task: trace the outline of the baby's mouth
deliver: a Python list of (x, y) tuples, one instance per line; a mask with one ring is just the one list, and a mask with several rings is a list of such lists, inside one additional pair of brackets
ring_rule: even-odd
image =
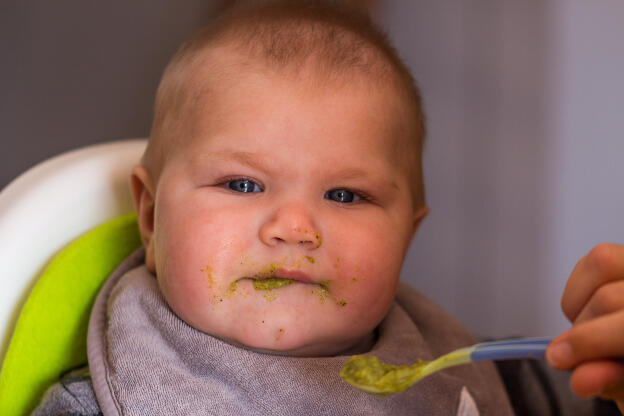
[(272, 276), (274, 278), (280, 279), (297, 281), (303, 283), (315, 283), (312, 278), (305, 273), (299, 270), (278, 269)]
[(287, 279), (272, 277), (268, 278), (260, 279), (254, 279), (253, 282), (254, 289), (259, 290), (271, 290), (280, 288), (294, 283), (294, 279)]
[(315, 282), (308, 275), (301, 271), (297, 270), (278, 269), (276, 272), (271, 275), (259, 275), (241, 278), (240, 280), (248, 279), (253, 281), (254, 288), (257, 290), (271, 290), (278, 289), (296, 282), (300, 283), (324, 286)]

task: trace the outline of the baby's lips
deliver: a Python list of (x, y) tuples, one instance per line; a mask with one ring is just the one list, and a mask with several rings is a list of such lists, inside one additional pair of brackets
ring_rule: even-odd
[(290, 270), (282, 268), (277, 270), (273, 275), (275, 277), (285, 279), (290, 279), (304, 283), (315, 283), (312, 278), (305, 273), (300, 270)]

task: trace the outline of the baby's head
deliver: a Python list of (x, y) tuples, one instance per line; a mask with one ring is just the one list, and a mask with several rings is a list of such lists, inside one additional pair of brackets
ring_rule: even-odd
[(191, 326), (216, 337), (254, 349), (300, 355), (332, 355), (360, 345), (385, 316), (393, 300), (403, 259), (420, 220), (425, 214), (420, 155), (424, 131), (418, 93), (409, 73), (386, 41), (361, 14), (298, 1), (234, 10), (184, 44), (167, 68), (157, 94), (154, 125), (142, 164), (133, 170), (132, 186), (148, 268), (156, 274), (161, 291), (173, 311)]

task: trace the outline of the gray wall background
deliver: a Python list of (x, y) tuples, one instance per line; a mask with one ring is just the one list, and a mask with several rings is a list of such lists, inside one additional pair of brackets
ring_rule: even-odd
[[(576, 260), (601, 240), (624, 243), (624, 162), (624, 46), (624, 2), (617, 0), (585, 1), (581, 0), (379, 0), (373, 11), (413, 71), (424, 93), (429, 132), (425, 158), (426, 181), (431, 212), (411, 247), (402, 277), (441, 303), (477, 334), (488, 336), (553, 334), (567, 327), (559, 308), (559, 296)], [(216, 2), (193, 0), (145, 0), (129, 2), (6, 0), (0, 4), (0, 188), (29, 167), (53, 155), (92, 143), (148, 135), (153, 97), (163, 67), (180, 42), (215, 15)]]

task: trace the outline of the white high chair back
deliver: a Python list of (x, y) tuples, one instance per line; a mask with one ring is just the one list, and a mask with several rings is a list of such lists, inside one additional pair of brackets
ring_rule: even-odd
[(146, 139), (134, 139), (90, 146), (65, 153), (38, 164), (21, 175), (0, 191), (0, 365), (4, 359), (10, 338), (19, 312), (38, 276), (46, 265), (58, 251), (81, 234), (108, 220), (132, 211), (132, 202), (128, 184), (131, 168), (138, 163), (147, 143)]

